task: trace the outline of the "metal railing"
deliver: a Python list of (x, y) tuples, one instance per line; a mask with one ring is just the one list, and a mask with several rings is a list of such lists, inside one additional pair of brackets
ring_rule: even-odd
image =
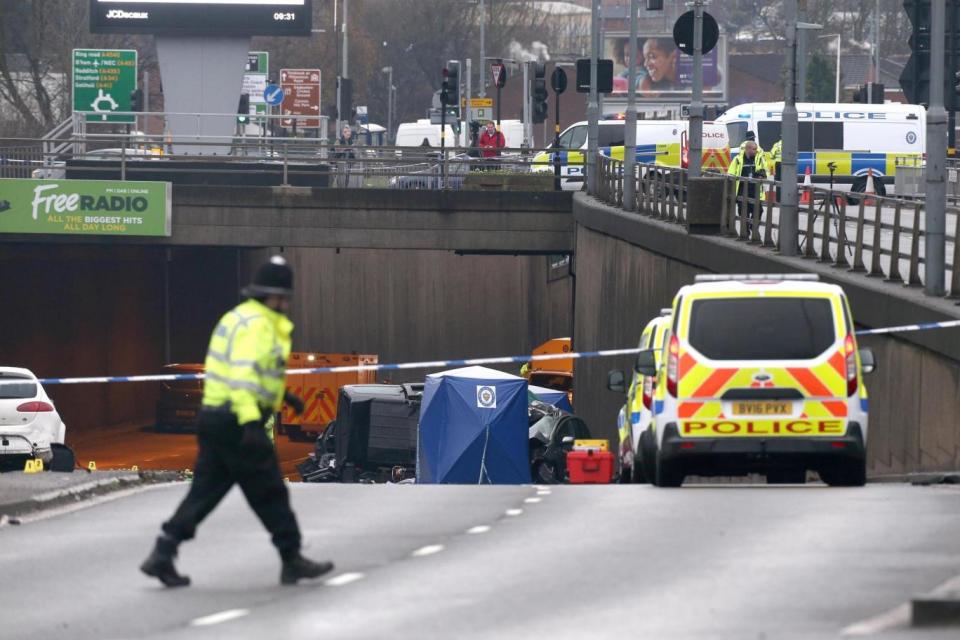
[[(532, 174), (534, 149), (503, 149), (500, 156), (491, 158), (476, 157), (477, 149), (449, 147), (444, 154), (434, 147), (346, 146), (312, 138), (238, 136), (224, 143), (223, 137), (190, 135), (183, 139), (138, 133), (133, 134), (115, 133), (88, 134), (75, 138), (58, 138), (57, 149), (48, 148), (41, 139), (0, 139), (0, 177), (63, 179), (68, 178), (135, 180), (167, 180), (177, 184), (267, 184), (342, 188), (461, 189), (469, 176), (483, 172), (487, 182), (498, 174)], [(190, 149), (187, 153), (178, 145), (189, 142)], [(551, 172), (544, 180), (552, 190)], [(219, 153), (226, 146), (228, 153)]]
[[(923, 200), (888, 197), (799, 185), (799, 256), (853, 272), (912, 287), (921, 287), (924, 282), (924, 218), (925, 206)], [(739, 178), (725, 174), (704, 172), (724, 181), (722, 198), (718, 205), (720, 234), (771, 250), (777, 250), (779, 245), (779, 207), (775, 198), (781, 184), (772, 180)], [(687, 222), (687, 173), (685, 169), (638, 163), (633, 177), (636, 197), (633, 210), (641, 215), (679, 224)], [(945, 278), (950, 298), (960, 296), (960, 207), (947, 206), (947, 220)], [(597, 198), (609, 204), (625, 208), (623, 200), (623, 165), (621, 161), (599, 156)]]

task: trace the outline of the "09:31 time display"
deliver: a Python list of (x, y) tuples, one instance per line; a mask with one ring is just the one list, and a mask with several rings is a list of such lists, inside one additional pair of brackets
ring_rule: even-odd
[(292, 21), (296, 20), (296, 12), (275, 12), (273, 18), (276, 21)]

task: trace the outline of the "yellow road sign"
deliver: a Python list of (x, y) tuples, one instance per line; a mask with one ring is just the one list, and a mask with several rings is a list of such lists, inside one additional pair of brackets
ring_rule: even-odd
[[(485, 98), (470, 98), (470, 108), (491, 108), (493, 105), (493, 98), (489, 97)], [(464, 107), (466, 106), (466, 98), (461, 98), (461, 106)]]

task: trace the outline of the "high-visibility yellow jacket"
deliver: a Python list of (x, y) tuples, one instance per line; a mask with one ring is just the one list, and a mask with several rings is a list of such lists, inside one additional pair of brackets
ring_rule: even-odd
[[(739, 194), (740, 181), (739, 178), (742, 170), (745, 153), (738, 153), (731, 162), (728, 169), (728, 174), (737, 176), (736, 187), (737, 193)], [(757, 168), (766, 171), (768, 166), (768, 162), (766, 153), (758, 147), (757, 153), (753, 162)], [(766, 201), (766, 191), (762, 189), (760, 200)], [(760, 188), (759, 184), (756, 188)]]
[(768, 170), (768, 176), (771, 177), (775, 176), (776, 165), (782, 162), (782, 140), (778, 140), (771, 148), (770, 152), (767, 155), (767, 159), (769, 167)]
[(275, 312), (252, 298), (242, 303), (224, 315), (215, 329), (211, 338), (205, 363), (206, 376), (204, 385), (203, 406), (209, 408), (226, 408), (237, 417), (238, 424), (258, 421), (279, 411), (283, 401), (286, 364), (290, 354), (293, 323), (281, 313)]

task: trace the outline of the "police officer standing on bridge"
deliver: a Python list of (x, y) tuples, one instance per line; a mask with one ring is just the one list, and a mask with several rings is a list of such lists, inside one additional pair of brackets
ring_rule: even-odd
[(292, 323), (288, 317), (293, 286), (293, 272), (282, 256), (274, 256), (257, 271), (253, 283), (241, 291), (247, 300), (225, 314), (213, 332), (206, 357), (203, 404), (198, 421), (198, 456), (190, 490), (171, 518), (164, 523), (154, 549), (141, 566), (141, 571), (170, 587), (190, 585), (190, 578), (177, 573), (174, 562), (179, 543), (194, 537), (197, 526), (217, 505), (235, 483), (239, 485), (251, 507), (271, 534), (282, 560), (281, 584), (294, 584), (301, 578), (316, 578), (332, 570), (332, 562), (314, 562), (300, 555), (301, 535), (280, 470), (272, 440), (274, 434), (264, 426), (285, 401), (299, 414), (303, 409), (303, 400), (285, 390), (285, 370), (291, 347)]

